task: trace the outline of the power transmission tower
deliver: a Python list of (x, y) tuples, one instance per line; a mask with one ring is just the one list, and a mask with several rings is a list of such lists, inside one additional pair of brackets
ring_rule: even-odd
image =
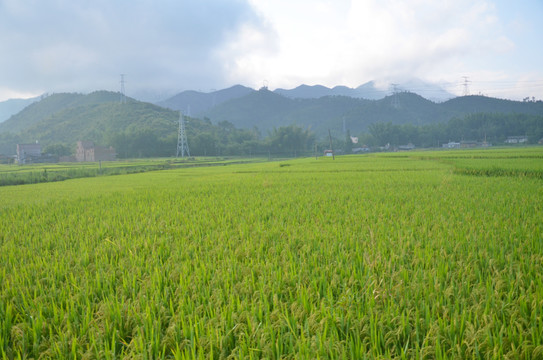
[(180, 156), (184, 158), (185, 156), (190, 157), (190, 153), (187, 140), (185, 128), (185, 122), (184, 117), (181, 112), (178, 113), (180, 114), (179, 121), (178, 137), (177, 148), (176, 157)]
[(398, 84), (392, 83), (391, 85), (393, 88), (393, 92), (392, 101), (391, 103), (393, 107), (397, 109), (398, 108), (400, 107), (400, 103), (398, 93)]
[(120, 81), (121, 85), (120, 96), (120, 103), (126, 103), (125, 88), (125, 74), (120, 74), (121, 79)]
[(471, 82), (467, 76), (465, 76), (463, 77), (464, 81), (463, 85), (464, 89), (463, 92), (463, 96), (468, 96), (470, 95), (469, 90), (469, 83)]

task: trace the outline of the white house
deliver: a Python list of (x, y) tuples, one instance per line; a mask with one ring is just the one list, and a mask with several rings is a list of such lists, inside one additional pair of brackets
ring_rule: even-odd
[(17, 163), (22, 164), (32, 163), (35, 158), (39, 158), (41, 155), (41, 144), (37, 143), (31, 144), (17, 144)]

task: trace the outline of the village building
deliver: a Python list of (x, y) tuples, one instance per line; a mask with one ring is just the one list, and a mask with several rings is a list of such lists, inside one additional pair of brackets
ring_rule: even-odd
[(528, 137), (526, 136), (509, 136), (505, 141), (505, 143), (512, 144), (516, 144), (527, 143), (528, 141)]
[(111, 161), (116, 160), (116, 153), (114, 148), (110, 147), (109, 148), (97, 146), (91, 141), (77, 141), (76, 157), (76, 161), (81, 162)]
[(351, 152), (355, 154), (358, 153), (370, 152), (371, 150), (368, 145), (364, 145), (361, 147), (353, 148)]
[(491, 147), (493, 143), (490, 143), (485, 140), (485, 141), (480, 142), (474, 141), (466, 141), (456, 142), (450, 141), (447, 143), (442, 144), (442, 147), (448, 149), (458, 149), (462, 148), (463, 149), (470, 148), (483, 147), (481, 148)]
[(450, 141), (448, 143), (442, 144), (442, 147), (445, 148), (451, 149), (460, 148), (460, 142), (456, 142)]
[(471, 140), (462, 140), (460, 143), (460, 148), (474, 148), (478, 146), (478, 145), (477, 141)]
[(40, 161), (38, 161), (41, 156), (41, 144), (37, 143), (31, 144), (17, 144), (17, 153), (16, 160), (17, 158), (17, 163), (22, 164), (28, 164)]
[(400, 145), (398, 146), (398, 150), (403, 151), (407, 151), (415, 149), (415, 145), (411, 143), (406, 144), (408, 145)]

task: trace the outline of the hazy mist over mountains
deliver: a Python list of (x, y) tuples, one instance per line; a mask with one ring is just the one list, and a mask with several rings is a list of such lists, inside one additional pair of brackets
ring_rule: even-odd
[[(418, 79), (414, 79), (407, 82), (402, 86), (383, 88), (376, 85), (376, 82), (372, 81), (366, 83), (355, 88), (351, 88), (339, 85), (332, 88), (320, 85), (306, 85), (304, 84), (292, 89), (285, 89), (279, 88), (272, 91), (274, 93), (292, 99), (317, 99), (327, 96), (343, 96), (358, 99), (377, 100), (382, 99), (396, 92), (404, 92), (406, 91), (418, 94), (428, 100), (435, 102), (442, 102), (455, 97), (455, 95), (448, 92), (438, 85), (424, 82)], [(257, 90), (240, 85), (236, 85), (227, 89), (210, 92), (202, 92), (190, 90), (181, 92), (165, 100), (156, 102), (157, 105), (176, 110), (180, 110), (188, 114), (194, 115), (198, 115), (226, 101), (247, 95)]]
[(406, 91), (415, 93), (429, 100), (436, 102), (443, 102), (456, 96), (437, 85), (425, 82), (417, 79), (414, 79), (405, 83), (401, 86), (397, 85), (395, 89), (391, 83), (387, 88), (378, 87), (375, 81), (370, 81), (355, 88), (351, 88), (344, 86), (337, 86), (330, 88), (319, 85), (310, 86), (306, 85), (301, 85), (293, 89), (276, 89), (274, 92), (290, 98), (317, 98), (325, 96), (343, 96), (373, 100), (381, 99), (395, 91), (399, 92)]
[(26, 107), (34, 102), (39, 100), (41, 97), (34, 97), (36, 98), (24, 99), (11, 99), (1, 102), (0, 103), (0, 123), (8, 119), (13, 115), (24, 109)]
[[(326, 96), (344, 96), (353, 98), (373, 100), (381, 99), (395, 92), (407, 91), (415, 93), (429, 100), (436, 102), (443, 102), (456, 96), (438, 85), (425, 82), (418, 79), (412, 79), (395, 88), (391, 85), (377, 86), (376, 81), (370, 81), (355, 88), (339, 85), (332, 88), (320, 85), (307, 85), (303, 84), (295, 88), (289, 89), (277, 88), (272, 92), (293, 99), (316, 99)], [(235, 85), (225, 89), (206, 92), (192, 90), (182, 91), (172, 96), (167, 96), (165, 92), (159, 93), (151, 91), (139, 91), (135, 94), (130, 94), (133, 98), (175, 110), (181, 110), (188, 115), (198, 115), (219, 104), (234, 98), (241, 97), (258, 90), (240, 85)], [(40, 96), (32, 99), (11, 99), (0, 103), (0, 122), (7, 120), (33, 102), (39, 100)]]
[(543, 27), (542, 16), (543, 6), (540, 0), (514, 2), (493, 0), (441, 2), (416, 1), (242, 0), (169, 1), (139, 1), (135, 4), (116, 1), (52, 1), (0, 0), (0, 54), (1, 81), (0, 100), (39, 96), (44, 93), (80, 92), (86, 94), (99, 90), (120, 91), (119, 75), (125, 75), (127, 96), (143, 101), (155, 103), (166, 100), (185, 89), (208, 93), (238, 84), (257, 90), (265, 83), (285, 96), (303, 84), (311, 87), (323, 85), (334, 91), (312, 88), (317, 93), (378, 99), (391, 94), (396, 83), (396, 90), (413, 92), (433, 101), (443, 101), (451, 97), (434, 88), (428, 89), (419, 83), (411, 84), (412, 79), (422, 79), (457, 95), (464, 94), (463, 81), (469, 82), (469, 93), (519, 100), (526, 97), (543, 99), (543, 52), (539, 44)]

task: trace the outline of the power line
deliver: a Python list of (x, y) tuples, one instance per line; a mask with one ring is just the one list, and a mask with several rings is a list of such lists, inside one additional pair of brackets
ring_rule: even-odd
[[(478, 80), (477, 85), (481, 86), (485, 92), (489, 91), (492, 92), (502, 90), (516, 90), (535, 89), (543, 87), (543, 80), (522, 80), (518, 81), (510, 80)], [(466, 80), (463, 81), (454, 83), (455, 82), (447, 83), (436, 83), (436, 85), (439, 85), (445, 89), (449, 89), (457, 88), (461, 86), (464, 87), (464, 92), (466, 89)], [(467, 79), (468, 93), (470, 93), (469, 84), (473, 82), (469, 80), (469, 77), (464, 77), (462, 78)], [(416, 90), (414, 87), (412, 90)]]

